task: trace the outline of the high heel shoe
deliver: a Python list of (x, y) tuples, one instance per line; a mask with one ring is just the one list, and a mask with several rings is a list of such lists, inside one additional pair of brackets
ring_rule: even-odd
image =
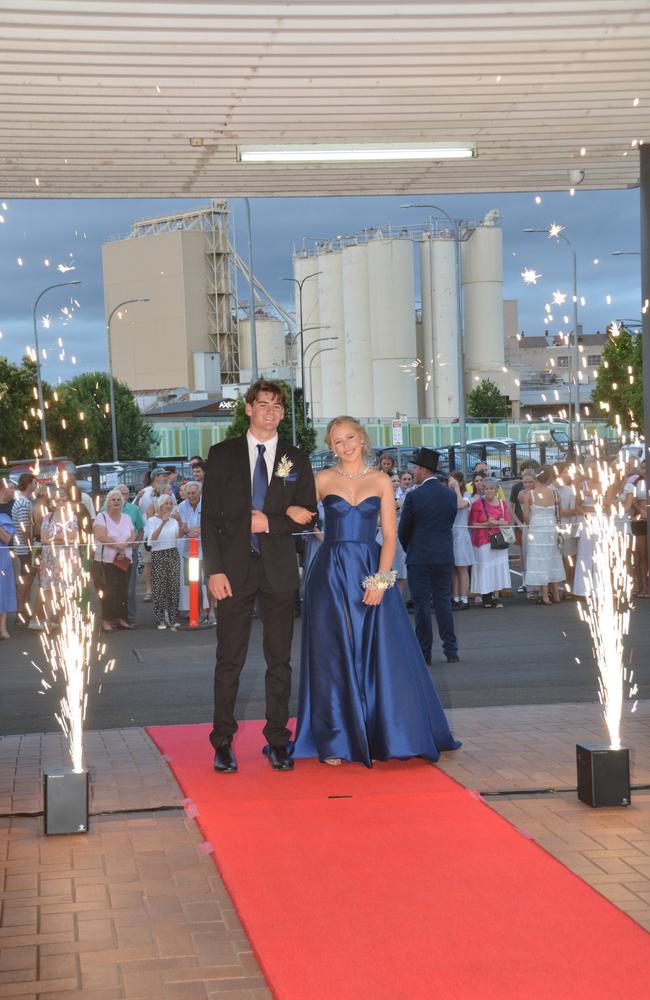
[(327, 758), (322, 762), (331, 766), (339, 766), (343, 763), (341, 758)]

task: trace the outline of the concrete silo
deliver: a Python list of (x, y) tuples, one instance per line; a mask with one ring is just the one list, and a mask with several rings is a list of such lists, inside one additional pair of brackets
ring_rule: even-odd
[[(324, 335), (323, 331), (317, 328), (321, 326), (319, 295), (319, 276), (308, 278), (320, 269), (319, 258), (302, 254), (295, 254), (293, 260), (293, 276), (302, 283), (302, 311), (303, 327), (308, 331), (304, 333), (306, 396), (310, 414), (316, 417), (322, 416), (321, 356), (317, 356), (315, 360), (311, 363), (319, 348), (326, 344), (318, 344), (308, 349), (309, 345)], [(301, 385), (300, 345), (298, 341), (293, 355), (297, 359), (296, 374), (296, 384)], [(300, 322), (300, 294), (298, 285), (294, 285), (295, 291), (295, 316), (298, 331)], [(311, 399), (310, 390), (314, 393)]]
[(321, 364), (321, 417), (328, 418), (347, 412), (345, 349), (345, 339), (343, 313), (342, 256), (340, 251), (322, 251), (315, 260), (317, 264), (315, 270), (320, 272), (318, 277), (321, 331), (317, 331), (317, 336), (337, 338), (318, 346), (333, 347), (332, 351), (323, 352), (320, 356)]
[(412, 368), (400, 367), (412, 365), (416, 355), (416, 340), (413, 253), (411, 240), (377, 237), (368, 242), (368, 262), (373, 392), (373, 415), (377, 417), (393, 417), (397, 412), (412, 418), (417, 418), (417, 388)]
[[(266, 370), (286, 366), (286, 343), (285, 339), (286, 331), (285, 324), (262, 310), (258, 309), (256, 313), (256, 336), (258, 369), (261, 376)], [(239, 335), (239, 363), (240, 371), (250, 372), (252, 366), (250, 332), (250, 320), (243, 320), (238, 323)]]
[(420, 358), (423, 364), (423, 368), (418, 373), (424, 384), (424, 390), (420, 398), (420, 402), (423, 407), (422, 414), (426, 419), (435, 420), (437, 413), (433, 375), (433, 360), (435, 356), (434, 348), (433, 315), (435, 308), (433, 300), (433, 256), (431, 250), (432, 242), (430, 233), (423, 233), (420, 239), (419, 250), (421, 304), (421, 333), (422, 343), (420, 351)]
[(462, 280), (463, 288), (465, 369), (466, 377), (472, 371), (483, 371), (498, 370), (504, 363), (504, 347), (502, 240), (502, 229), (493, 225), (485, 225), (473, 230), (468, 239), (462, 242)]
[[(373, 393), (368, 266), (367, 244), (357, 244), (345, 247), (341, 252), (345, 350), (346, 394), (348, 407), (357, 417), (368, 417), (373, 415)], [(331, 346), (328, 341), (322, 346)]]
[(431, 367), (437, 420), (453, 420), (459, 417), (458, 396), (458, 304), (456, 269), (456, 246), (453, 238), (439, 238), (432, 241), (433, 295), (433, 363)]

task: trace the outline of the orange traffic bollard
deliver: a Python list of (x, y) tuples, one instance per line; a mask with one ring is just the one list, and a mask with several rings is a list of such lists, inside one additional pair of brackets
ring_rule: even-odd
[(200, 586), (200, 571), (199, 548), (200, 543), (198, 538), (189, 538), (189, 628), (195, 628), (199, 626)]

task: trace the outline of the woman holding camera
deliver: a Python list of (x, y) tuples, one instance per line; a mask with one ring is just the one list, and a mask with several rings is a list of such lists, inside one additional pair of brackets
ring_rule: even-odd
[(178, 517), (174, 512), (174, 502), (169, 494), (162, 494), (155, 500), (155, 514), (148, 519), (145, 531), (145, 540), (151, 551), (152, 581), (152, 595), (154, 610), (154, 619), (158, 629), (163, 630), (169, 626), (174, 631), (179, 628), (178, 616), (180, 589), (180, 562), (177, 541), (182, 532)]

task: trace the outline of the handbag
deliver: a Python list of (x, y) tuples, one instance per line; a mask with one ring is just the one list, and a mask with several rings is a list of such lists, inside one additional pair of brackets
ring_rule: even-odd
[[(489, 539), (490, 547), (495, 550), (501, 550), (508, 549), (510, 544), (514, 541), (514, 530), (508, 526), (508, 527), (493, 529), (488, 529), (489, 533)], [(483, 503), (483, 507), (487, 517), (487, 511), (485, 503), (482, 497)], [(503, 501), (500, 501), (502, 512), (503, 510)]]
[(113, 565), (120, 570), (127, 573), (131, 565), (131, 560), (123, 553), (119, 553), (115, 557), (113, 561)]
[(492, 531), (489, 533), (490, 547), (495, 550), (501, 550), (508, 549), (510, 544), (504, 537), (502, 530), (499, 529)]
[(509, 545), (514, 543), (516, 539), (515, 532), (514, 528), (510, 526), (500, 527), (500, 531), (503, 538), (507, 543)]

